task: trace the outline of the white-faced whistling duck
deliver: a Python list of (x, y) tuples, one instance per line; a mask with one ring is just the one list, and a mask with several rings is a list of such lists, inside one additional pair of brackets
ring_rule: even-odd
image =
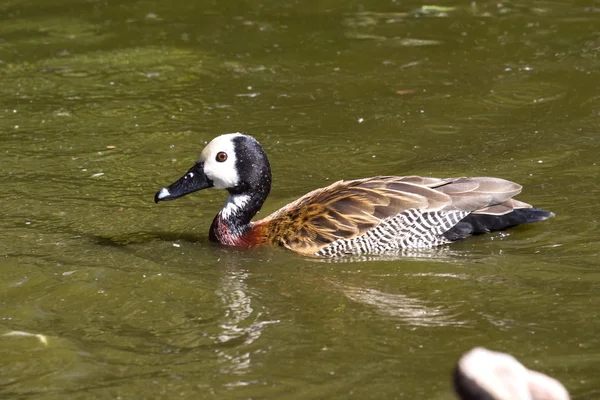
[(250, 221), (262, 206), (271, 189), (271, 169), (266, 155), (260, 144), (251, 136), (239, 133), (217, 136), (201, 152), (198, 162), (180, 179), (156, 193), (155, 202), (175, 199), (204, 188), (225, 189), (230, 193), (223, 208), (213, 220), (209, 235), (210, 239), (231, 246), (279, 245), (302, 254), (329, 257), (348, 255), (375, 254), (408, 249), (422, 249), (456, 241), (472, 235), (501, 230), (521, 224), (545, 220), (555, 214), (514, 199), (521, 191), (522, 185), (494, 177), (450, 178), (379, 176), (355, 180), (339, 181), (327, 187), (314, 190), (263, 219), (254, 222)]

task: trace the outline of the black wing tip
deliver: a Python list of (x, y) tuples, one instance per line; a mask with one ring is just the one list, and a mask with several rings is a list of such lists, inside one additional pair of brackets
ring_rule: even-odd
[(456, 241), (474, 235), (503, 230), (514, 227), (518, 225), (540, 222), (556, 215), (552, 212), (536, 208), (518, 208), (507, 214), (501, 215), (471, 214), (467, 216), (450, 229), (443, 234), (445, 238), (451, 241)]

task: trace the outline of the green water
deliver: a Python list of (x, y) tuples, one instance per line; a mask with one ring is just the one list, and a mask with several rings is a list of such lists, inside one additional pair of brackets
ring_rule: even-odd
[[(101, 399), (176, 398), (237, 399), (452, 399), (449, 374), (461, 353), (477, 344), (514, 354), (528, 366), (561, 379), (575, 399), (600, 399), (600, 278), (597, 206), (600, 134), (598, 1), (439, 2), (451, 10), (426, 13), (419, 1), (327, 1), (287, 2), (7, 0), (0, 4), (0, 334), (16, 331), (44, 335), (46, 343), (34, 336), (0, 336), (0, 398), (15, 399), (97, 398)], [(208, 243), (208, 229), (226, 194), (207, 190), (171, 203), (154, 205), (153, 194), (190, 168), (205, 143), (221, 132), (249, 132), (263, 144), (273, 167), (274, 187), (261, 216), (312, 190), (338, 180), (382, 174), (444, 176), (499, 176), (525, 185), (521, 199), (556, 213), (555, 219), (478, 238), (414, 256), (333, 263), (312, 260), (278, 249), (238, 250)]]

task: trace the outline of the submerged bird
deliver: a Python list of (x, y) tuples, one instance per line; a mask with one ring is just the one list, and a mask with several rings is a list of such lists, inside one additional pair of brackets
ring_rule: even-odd
[(541, 373), (526, 368), (512, 356), (508, 354), (491, 351), (477, 346), (461, 357), (454, 371), (453, 380), (455, 391), (462, 400), (569, 400), (569, 394), (562, 384), (558, 381)]
[(501, 230), (521, 224), (545, 220), (555, 214), (511, 198), (521, 192), (522, 187), (516, 183), (493, 177), (448, 178), (381, 176), (337, 182), (327, 187), (314, 190), (263, 219), (254, 222), (250, 221), (261, 208), (271, 189), (271, 169), (263, 147), (251, 136), (239, 132), (216, 137), (202, 150), (198, 162), (180, 179), (156, 193), (155, 202), (175, 199), (205, 188), (226, 189), (229, 193), (226, 204), (213, 220), (209, 235), (210, 239), (229, 246), (251, 247), (257, 245), (278, 245), (302, 254), (329, 257), (344, 255), (379, 254), (396, 250), (427, 248), (456, 241), (472, 235)]

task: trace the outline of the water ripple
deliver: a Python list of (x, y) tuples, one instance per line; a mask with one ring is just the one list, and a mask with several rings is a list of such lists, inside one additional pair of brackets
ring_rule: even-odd
[(551, 82), (532, 82), (514, 81), (495, 87), (484, 101), (485, 104), (496, 107), (509, 108), (520, 108), (528, 106), (532, 106), (541, 105), (561, 99), (567, 95), (567, 87), (563, 84)]
[(375, 289), (351, 287), (347, 287), (342, 290), (346, 296), (352, 300), (373, 307), (378, 313), (397, 318), (406, 324), (410, 325), (427, 327), (428, 326), (461, 326), (467, 322), (457, 320), (455, 316), (450, 314), (450, 310), (440, 306), (429, 306), (424, 301), (401, 294), (386, 293)]

